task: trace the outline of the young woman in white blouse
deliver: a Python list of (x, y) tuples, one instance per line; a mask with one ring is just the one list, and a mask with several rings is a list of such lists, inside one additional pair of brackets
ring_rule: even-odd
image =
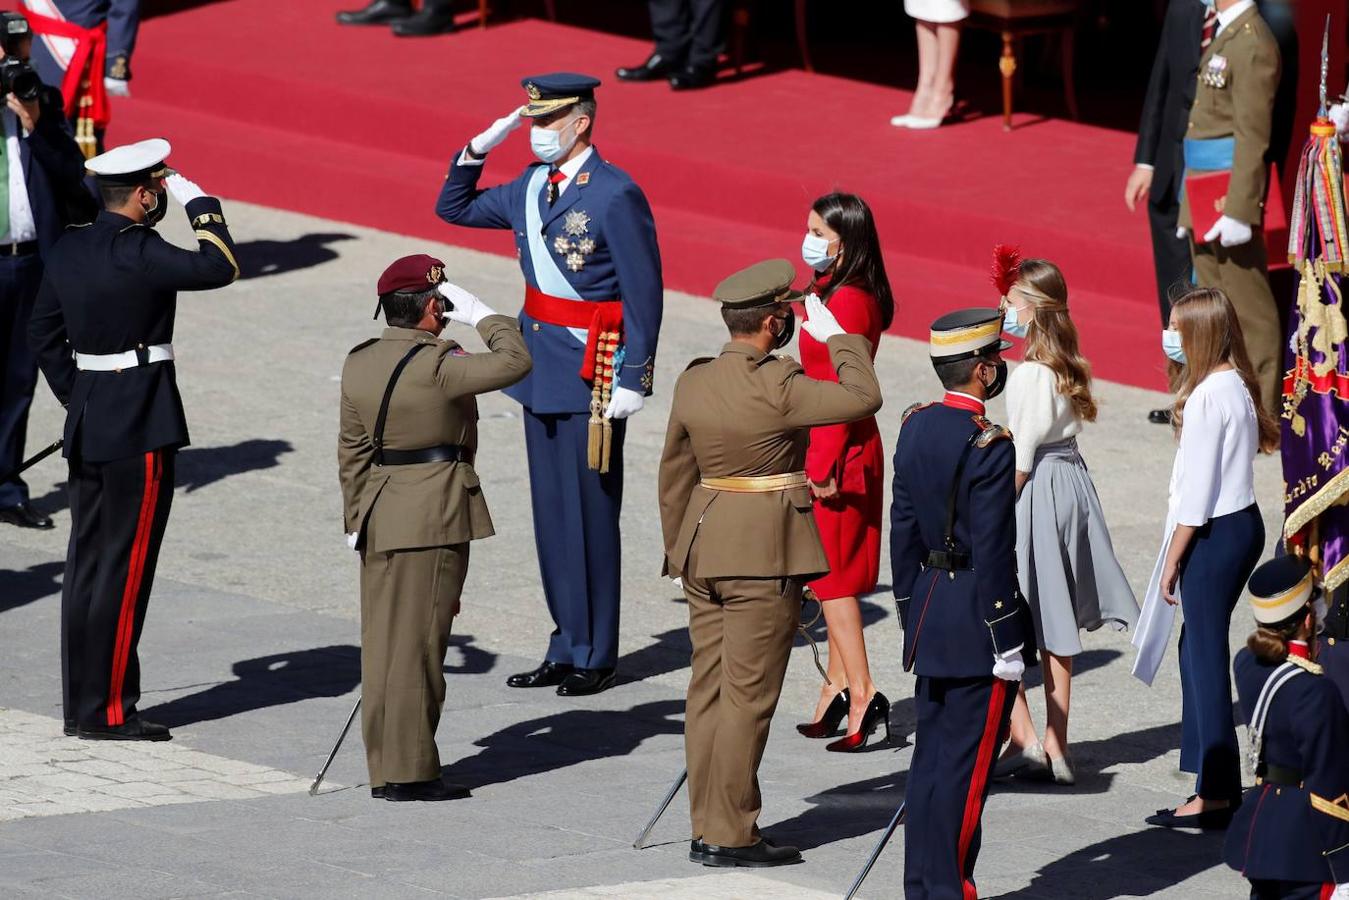
[(1047, 720), (1043, 742), (1037, 734), (1022, 683), (1012, 715), (1010, 744), (995, 769), (995, 776), (1017, 775), (1047, 778), (1064, 785), (1075, 783), (1068, 755), (1068, 719), (1073, 658), (1082, 651), (1079, 630), (1094, 630), (1108, 624), (1120, 631), (1135, 624), (1139, 608), (1115, 555), (1096, 491), (1076, 443), (1083, 423), (1095, 421), (1097, 410), (1091, 391), (1090, 364), (1080, 355), (1077, 329), (1069, 316), (1067, 287), (1059, 268), (1045, 259), (1022, 260), (1005, 300), (1005, 330), (1025, 340), (1024, 361), (1010, 375), (1007, 387), (1008, 423), (1014, 437), (1016, 455), (1018, 579), (1032, 612), (1043, 657)]
[(1263, 550), (1265, 531), (1255, 498), (1253, 464), (1257, 452), (1271, 452), (1278, 446), (1278, 423), (1263, 407), (1236, 313), (1221, 290), (1200, 288), (1187, 293), (1173, 304), (1169, 330), (1163, 333), (1163, 348), (1179, 367), (1172, 425), (1180, 439), (1171, 477), (1166, 540), (1152, 589), (1171, 605), (1180, 604), (1184, 619), (1179, 647), (1182, 700), (1181, 770), (1197, 774), (1194, 796), (1175, 809), (1161, 809), (1146, 822), (1165, 827), (1224, 828), (1229, 824), (1241, 791), (1238, 745), (1233, 718), (1228, 635), (1231, 615)]

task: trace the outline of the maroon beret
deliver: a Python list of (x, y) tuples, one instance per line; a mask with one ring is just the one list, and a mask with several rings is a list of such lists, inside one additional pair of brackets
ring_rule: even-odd
[(382, 295), (393, 292), (418, 292), (427, 290), (444, 281), (444, 263), (440, 260), (425, 254), (417, 254), (398, 259), (389, 266), (380, 277), (377, 286), (377, 294)]

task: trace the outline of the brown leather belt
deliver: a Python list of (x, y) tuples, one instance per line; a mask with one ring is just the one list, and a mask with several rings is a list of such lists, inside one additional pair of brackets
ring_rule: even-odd
[(765, 493), (780, 492), (807, 485), (807, 476), (803, 471), (763, 476), (736, 476), (703, 478), (700, 483), (705, 488), (720, 492), (743, 493)]

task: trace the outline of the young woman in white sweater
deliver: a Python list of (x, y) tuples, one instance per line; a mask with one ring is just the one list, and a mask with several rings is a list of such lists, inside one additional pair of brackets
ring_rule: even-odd
[(1138, 604), (1115, 556), (1097, 494), (1076, 442), (1083, 423), (1095, 421), (1097, 410), (1091, 391), (1090, 364), (1080, 355), (1077, 329), (1069, 316), (1067, 285), (1058, 267), (1044, 259), (1021, 260), (1005, 299), (1005, 330), (1025, 340), (1024, 361), (1010, 375), (1007, 387), (1008, 420), (1016, 450), (1018, 579), (1033, 614), (1039, 645), (1043, 652), (1047, 720), (1043, 742), (1037, 734), (1022, 684), (1012, 715), (1010, 743), (995, 771), (996, 776), (1022, 774), (1072, 785), (1074, 776), (1068, 757), (1068, 719), (1073, 658), (1083, 650), (1078, 633), (1108, 624), (1121, 631), (1137, 622)]

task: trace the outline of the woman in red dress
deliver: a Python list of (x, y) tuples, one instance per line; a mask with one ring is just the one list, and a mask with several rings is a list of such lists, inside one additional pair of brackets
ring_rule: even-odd
[[(823, 687), (814, 722), (797, 726), (802, 735), (814, 738), (832, 737), (846, 716), (846, 735), (826, 746), (830, 751), (859, 751), (878, 726), (888, 727), (889, 702), (873, 685), (867, 660), (859, 598), (875, 590), (878, 576), (883, 508), (883, 449), (875, 418), (869, 417), (854, 423), (812, 428), (805, 469), (815, 498), (814, 513), (831, 572), (810, 584), (822, 607), (828, 634), (828, 684)], [(873, 360), (880, 336), (893, 319), (894, 306), (871, 210), (859, 196), (835, 193), (819, 198), (812, 207), (802, 251), (803, 259), (816, 273), (811, 286), (848, 333), (864, 334), (871, 343)], [(809, 378), (837, 381), (826, 346), (802, 332), (800, 339), (801, 362)]]

